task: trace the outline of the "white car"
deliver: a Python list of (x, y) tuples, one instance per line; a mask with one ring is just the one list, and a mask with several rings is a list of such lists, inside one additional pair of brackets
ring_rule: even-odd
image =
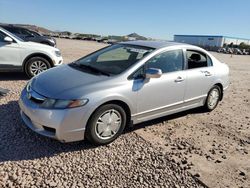
[(52, 67), (59, 65), (63, 63), (63, 59), (59, 50), (59, 49), (47, 45), (31, 42), (27, 42), (0, 27), (0, 72), (13, 71), (22, 71), (26, 73), (30, 78)]

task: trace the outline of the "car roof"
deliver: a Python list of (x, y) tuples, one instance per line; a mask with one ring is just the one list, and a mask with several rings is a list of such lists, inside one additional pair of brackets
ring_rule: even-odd
[(18, 29), (25, 29), (29, 30), (29, 29), (19, 26), (17, 26), (9, 24), (0, 24), (0, 27), (4, 28), (8, 28), (9, 30), (9, 28)]
[(192, 46), (187, 44), (174, 42), (168, 41), (152, 41), (140, 40), (136, 40), (138, 41), (133, 41), (121, 42), (119, 43), (124, 44), (135, 45), (147, 47), (152, 48), (158, 49), (160, 48), (172, 46), (183, 45), (185, 45)]

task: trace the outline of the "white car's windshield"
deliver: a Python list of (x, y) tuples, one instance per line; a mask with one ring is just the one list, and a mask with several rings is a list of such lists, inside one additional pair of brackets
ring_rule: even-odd
[(124, 44), (117, 44), (105, 48), (91, 54), (78, 60), (73, 64), (75, 64), (84, 68), (87, 68), (94, 69), (103, 73), (105, 73), (108, 75), (116, 75), (121, 73), (141, 59), (154, 50), (153, 48), (144, 47), (140, 46)]

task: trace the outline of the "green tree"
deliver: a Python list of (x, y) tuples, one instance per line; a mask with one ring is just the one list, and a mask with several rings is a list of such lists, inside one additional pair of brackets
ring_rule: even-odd
[(250, 45), (246, 44), (243, 42), (241, 44), (240, 42), (239, 48), (242, 49), (246, 49), (250, 50)]

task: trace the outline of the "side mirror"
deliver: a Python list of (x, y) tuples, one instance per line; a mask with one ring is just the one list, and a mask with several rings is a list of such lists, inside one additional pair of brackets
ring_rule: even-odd
[(148, 68), (150, 69), (146, 69), (145, 74), (146, 78), (160, 78), (162, 74), (162, 70), (161, 69), (153, 68)]
[(13, 39), (11, 37), (7, 36), (4, 38), (4, 41), (9, 43), (13, 42)]

